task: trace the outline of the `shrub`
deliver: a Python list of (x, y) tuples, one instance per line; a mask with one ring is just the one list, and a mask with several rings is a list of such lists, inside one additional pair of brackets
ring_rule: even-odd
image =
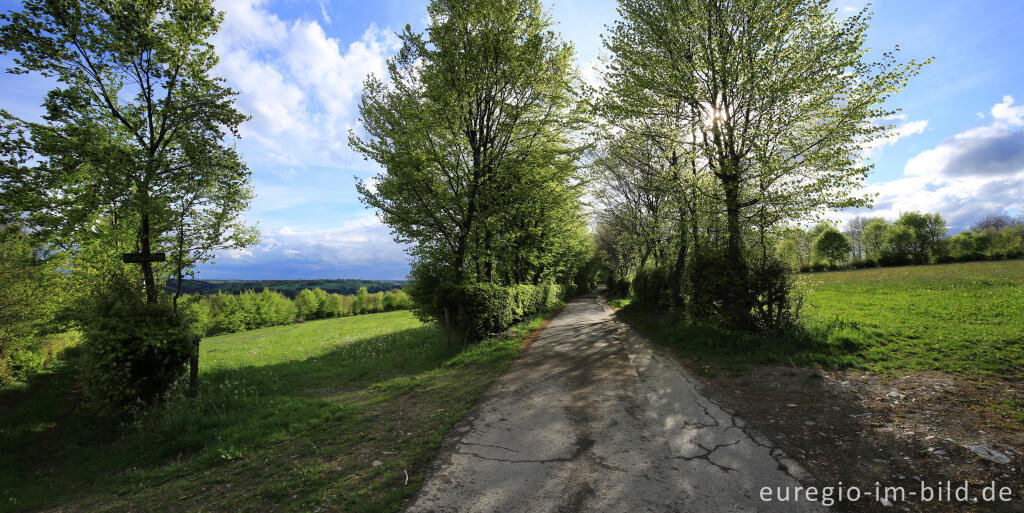
[(297, 295), (295, 299), (295, 303), (297, 310), (297, 318), (304, 320), (310, 320), (315, 319), (320, 307), (320, 301), (316, 294), (311, 289), (302, 289)]
[(798, 319), (803, 300), (794, 290), (794, 284), (791, 270), (788, 264), (780, 260), (771, 258), (763, 262), (758, 262), (751, 267), (749, 283), (751, 288), (751, 294), (754, 301), (754, 318), (758, 328), (762, 331), (778, 331), (794, 325)]
[(324, 313), (325, 317), (340, 317), (344, 315), (344, 303), (343, 296), (336, 294), (329, 294), (325, 299), (323, 307), (324, 307)]
[(244, 330), (246, 326), (245, 316), (237, 296), (218, 292), (218, 294), (208, 297), (209, 311), (209, 323), (206, 331), (206, 335), (212, 335), (232, 333)]
[(329, 293), (318, 287), (311, 290), (316, 304), (314, 314), (314, 318), (324, 318), (329, 317), (328, 312), (328, 307)]
[(517, 288), (509, 288), (490, 283), (475, 283), (461, 287), (460, 296), (462, 305), (456, 325), (468, 341), (479, 341), (489, 334), (500, 332), (513, 324), (517, 317), (517, 311), (521, 306), (521, 302), (517, 296)]
[(828, 227), (820, 233), (813, 243), (813, 252), (816, 258), (821, 259), (832, 265), (838, 265), (844, 263), (852, 250), (852, 246), (846, 236), (834, 228)]
[(283, 325), (289, 324), (295, 321), (297, 314), (297, 308), (295, 303), (281, 293), (264, 288), (264, 290), (258, 294), (259, 313), (257, 317), (257, 322), (255, 327), (263, 327)]
[(505, 331), (516, 322), (554, 306), (563, 296), (563, 287), (555, 284), (503, 286), (491, 283), (472, 283), (460, 288), (460, 297), (462, 305), (456, 323), (457, 328), (469, 342), (479, 341), (487, 336)]
[(138, 288), (126, 277), (116, 277), (113, 282), (94, 295), (90, 305), (82, 311), (83, 351), (83, 390), (97, 408), (106, 413), (123, 416), (159, 398), (184, 372), (186, 363), (195, 350), (198, 339), (181, 316), (175, 313), (169, 303), (148, 304), (144, 301)]
[(179, 310), (182, 314), (184, 321), (193, 335), (200, 337), (206, 336), (210, 328), (210, 320), (211, 316), (210, 303), (205, 297), (198, 295), (186, 295), (179, 298)]
[(47, 358), (45, 353), (41, 349), (41, 344), (32, 344), (16, 348), (4, 354), (3, 370), (0, 370), (0, 375), (5, 374), (15, 379), (23, 380), (41, 371), (45, 367)]
[(699, 319), (707, 319), (715, 316), (722, 301), (722, 293), (725, 288), (725, 277), (720, 255), (709, 248), (695, 253), (687, 271), (687, 280), (690, 299), (687, 307), (692, 317)]
[(14, 380), (23, 380), (42, 369), (47, 361), (44, 350), (43, 336), (53, 331), (57, 312), (65, 295), (65, 288), (62, 283), (65, 277), (60, 271), (57, 262), (42, 261), (37, 256), (37, 248), (15, 228), (0, 229), (0, 386)]
[(917, 238), (912, 228), (904, 225), (893, 225), (888, 228), (883, 239), (883, 247), (879, 261), (884, 266), (891, 266), (906, 265), (911, 263), (914, 253), (914, 249)]
[(667, 304), (669, 283), (667, 271), (657, 268), (650, 268), (638, 271), (633, 280), (632, 286), (633, 296), (639, 304), (654, 305)]

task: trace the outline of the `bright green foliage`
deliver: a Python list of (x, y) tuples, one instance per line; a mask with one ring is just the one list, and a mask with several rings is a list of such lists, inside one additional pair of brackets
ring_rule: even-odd
[(834, 228), (829, 227), (822, 231), (814, 241), (813, 251), (817, 257), (824, 260), (833, 265), (840, 265), (844, 263), (848, 260), (852, 247), (848, 239), (840, 232)]
[(801, 264), (801, 252), (797, 241), (789, 238), (782, 238), (777, 244), (775, 249), (777, 258), (784, 263), (791, 269), (799, 269)]
[(579, 80), (573, 66), (573, 49), (551, 30), (551, 22), (538, 1), (435, 0), (428, 7), (429, 20), (425, 33), (401, 32), (402, 50), (388, 62), (388, 82), (374, 76), (366, 81), (359, 111), (367, 137), (351, 136), (352, 147), (384, 168), (372, 187), (362, 182), (357, 186), (364, 202), (375, 209), (399, 240), (412, 244), (413, 280), (422, 280), (408, 291), (426, 319), (466, 318), (455, 311), (466, 308), (458, 294), (461, 286), (475, 281), (499, 284), (569, 282), (589, 257), (576, 161), (582, 150), (569, 136), (583, 126), (574, 90)]
[(362, 287), (357, 292), (353, 300), (352, 307), (353, 314), (365, 314), (369, 307), (368, 302), (368, 293), (366, 288)]
[(945, 242), (947, 229), (944, 219), (937, 213), (927, 214), (929, 213), (907, 212), (902, 214), (894, 225), (907, 227), (913, 235), (913, 240), (909, 247), (910, 256), (914, 263), (921, 264), (937, 261), (948, 254)]
[(877, 260), (881, 258), (886, 246), (885, 242), (885, 238), (889, 225), (884, 219), (874, 219), (865, 226), (860, 238), (865, 251), (866, 258), (870, 260)]
[[(32, 389), (4, 394), (3, 434), (0, 438), (0, 469), (0, 488), (4, 494), (4, 511), (35, 511), (73, 504), (82, 510), (163, 511), (170, 505), (184, 511), (396, 511), (425, 477), (443, 437), (519, 352), (523, 336), (543, 319), (534, 318), (500, 338), (490, 339), (456, 353), (447, 351), (435, 327), (422, 325), (410, 312), (392, 312), (277, 327), (205, 339), (201, 345), (199, 401), (177, 396), (128, 425), (103, 423), (86, 409), (68, 410), (68, 392), (75, 383), (76, 359), (46, 375)], [(370, 466), (366, 453), (383, 462), (381, 466)], [(193, 493), (204, 488), (218, 493)]]
[[(760, 265), (766, 263), (771, 232), (789, 222), (804, 221), (827, 209), (867, 205), (870, 199), (858, 189), (869, 170), (858, 154), (865, 144), (884, 136), (892, 127), (874, 123), (893, 114), (886, 101), (922, 67), (916, 63), (898, 64), (893, 52), (882, 53), (878, 62), (869, 61), (866, 43), (869, 15), (864, 12), (841, 18), (826, 0), (786, 0), (777, 2), (698, 0), (619, 0), (620, 19), (613, 24), (605, 45), (610, 52), (599, 111), (615, 129), (632, 131), (657, 143), (664, 175), (708, 178), (691, 181), (705, 197), (718, 198), (714, 207), (695, 214), (702, 217), (702, 228), (725, 234), (725, 240), (702, 241), (720, 246), (724, 281), (719, 287), (718, 314), (734, 327), (750, 326), (753, 304), (761, 294), (748, 286), (748, 247), (760, 247)], [(680, 217), (675, 209), (668, 209), (655, 221), (670, 222)], [(658, 192), (641, 186), (645, 199)], [(660, 251), (669, 252), (673, 246), (661, 243)], [(635, 156), (646, 164), (646, 155)]]
[(883, 238), (883, 245), (880, 262), (884, 265), (902, 265), (911, 263), (914, 253), (915, 244), (917, 239), (914, 229), (905, 225), (894, 224), (888, 227)]
[(311, 320), (317, 318), (317, 314), (320, 309), (320, 301), (316, 294), (311, 289), (303, 289), (296, 297), (294, 301), (296, 306), (298, 318), (305, 320)]
[(115, 415), (127, 415), (157, 400), (184, 372), (185, 364), (197, 347), (198, 339), (189, 329), (183, 318), (167, 303), (147, 303), (138, 287), (125, 277), (119, 276), (112, 284), (95, 293), (83, 312), (81, 321), (84, 340), (83, 389), (94, 405), (102, 412)]
[(515, 323), (539, 313), (547, 311), (561, 303), (565, 290), (561, 286), (553, 284), (537, 285), (518, 285), (506, 287), (490, 283), (475, 283), (464, 286), (461, 294), (465, 302), (465, 317), (459, 320), (458, 325), (464, 329), (466, 338), (473, 341), (479, 341), (489, 335), (500, 333), (511, 327)]
[[(209, 336), (290, 324), (298, 319), (309, 320), (411, 308), (411, 301), (408, 295), (399, 290), (362, 295), (362, 299), (356, 295), (331, 294), (319, 289), (304, 289), (294, 301), (278, 292), (265, 288), (262, 292), (244, 291), (238, 295), (219, 292), (211, 296), (189, 295), (182, 297), (181, 308), (193, 333), (203, 336)], [(357, 310), (355, 305), (361, 301), (362, 306)]]
[(962, 260), (996, 259), (1019, 258), (1024, 256), (1024, 222), (1018, 222), (1001, 228), (989, 227), (959, 234), (959, 240), (953, 242), (960, 246), (953, 250), (955, 256)]
[(210, 40), (222, 19), (210, 0), (161, 0), (146, 2), (83, 0), (23, 0), (23, 10), (0, 15), (0, 48), (14, 57), (11, 73), (38, 73), (55, 78), (60, 85), (46, 96), (44, 123), (23, 123), (38, 161), (29, 172), (4, 173), (4, 192), (25, 198), (2, 212), (5, 221), (18, 216), (39, 236), (78, 255), (95, 242), (107, 247), (94, 255), (112, 259), (125, 252), (166, 252), (169, 260), (155, 269), (149, 262), (139, 265), (149, 303), (159, 300), (158, 277), (183, 276), (197, 262), (208, 259), (216, 249), (250, 245), (256, 236), (240, 219), (252, 196), (248, 170), (225, 140), (247, 118), (234, 108), (235, 93), (211, 74), (218, 61)]
[(58, 270), (56, 261), (44, 261), (38, 258), (29, 240), (18, 232), (13, 230), (0, 231), (0, 386), (15, 380), (23, 380), (42, 369), (49, 359), (45, 353), (44, 335), (57, 329), (55, 317), (66, 294), (66, 280)]

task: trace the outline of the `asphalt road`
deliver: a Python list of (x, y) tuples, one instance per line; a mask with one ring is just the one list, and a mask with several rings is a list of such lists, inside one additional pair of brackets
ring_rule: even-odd
[(825, 510), (810, 502), (763, 502), (759, 496), (762, 487), (798, 487), (804, 471), (761, 436), (746, 427), (742, 421), (699, 393), (696, 380), (681, 366), (616, 319), (600, 297), (593, 294), (570, 302), (448, 435), (430, 473), (418, 493), (404, 506), (407, 513), (496, 512), (793, 512)]

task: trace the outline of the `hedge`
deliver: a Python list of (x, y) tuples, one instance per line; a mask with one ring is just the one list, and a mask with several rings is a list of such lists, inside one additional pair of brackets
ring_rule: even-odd
[(500, 333), (510, 328), (513, 324), (533, 315), (556, 306), (569, 292), (567, 287), (555, 284), (503, 286), (491, 283), (473, 283), (461, 287), (460, 294), (463, 309), (457, 323), (469, 341), (478, 341), (489, 335)]

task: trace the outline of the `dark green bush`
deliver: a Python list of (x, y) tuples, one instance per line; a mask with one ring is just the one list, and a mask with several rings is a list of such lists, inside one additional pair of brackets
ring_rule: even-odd
[(637, 272), (633, 280), (632, 286), (633, 296), (639, 303), (653, 306), (658, 305), (668, 305), (670, 292), (669, 291), (670, 287), (667, 270), (655, 268), (651, 269), (643, 269)]
[(190, 330), (182, 315), (177, 314), (167, 302), (147, 304), (142, 297), (139, 288), (134, 286), (128, 278), (117, 279), (93, 296), (87, 308), (83, 309), (81, 322), (84, 342), (83, 389), (96, 407), (105, 413), (123, 416), (156, 400), (184, 373), (186, 363), (196, 347), (197, 337)]
[(795, 324), (798, 318), (803, 299), (794, 293), (794, 284), (792, 271), (786, 263), (777, 259), (770, 258), (765, 261), (756, 261), (751, 264), (749, 284), (754, 305), (754, 317), (757, 328), (761, 331), (777, 331), (785, 329)]
[(502, 331), (513, 324), (515, 320), (523, 315), (523, 299), (520, 295), (519, 287), (504, 287), (490, 283), (476, 283), (461, 287), (461, 300), (463, 307), (459, 312), (459, 316), (457, 324), (467, 339), (471, 341), (478, 341), (490, 334)]
[(688, 309), (692, 319), (708, 319), (717, 315), (720, 306), (724, 300), (723, 293), (726, 289), (726, 280), (721, 254), (712, 250), (707, 249), (695, 253), (687, 271), (687, 283), (689, 296)]
[(505, 331), (517, 322), (554, 306), (564, 297), (564, 287), (556, 284), (528, 285), (517, 285), (506, 287), (491, 283), (474, 283), (463, 286), (460, 291), (462, 307), (456, 324), (467, 340), (473, 342), (481, 340), (487, 336)]

